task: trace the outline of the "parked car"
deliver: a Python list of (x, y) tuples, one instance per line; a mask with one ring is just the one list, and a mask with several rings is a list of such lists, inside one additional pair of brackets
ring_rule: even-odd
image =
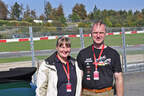
[(8, 71), (0, 71), (0, 96), (35, 96), (35, 90), (36, 86), (31, 82), (32, 78), (32, 75), (36, 72), (36, 68), (34, 67), (22, 67), (18, 68), (11, 69)]

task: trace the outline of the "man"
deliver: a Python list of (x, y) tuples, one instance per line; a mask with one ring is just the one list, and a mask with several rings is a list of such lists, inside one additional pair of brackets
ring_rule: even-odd
[[(83, 73), (83, 79), (82, 84), (83, 88), (82, 92), (82, 96), (112, 96), (114, 95), (113, 86), (115, 80), (116, 88), (116, 92), (117, 96), (123, 96), (123, 80), (121, 64), (120, 60), (120, 56), (117, 51), (108, 46), (107, 47), (104, 43), (104, 41), (106, 34), (106, 25), (99, 21), (93, 25), (91, 34), (93, 42), (94, 43), (90, 46), (80, 51), (77, 57), (78, 64)], [(114, 77), (114, 81), (113, 79)]]

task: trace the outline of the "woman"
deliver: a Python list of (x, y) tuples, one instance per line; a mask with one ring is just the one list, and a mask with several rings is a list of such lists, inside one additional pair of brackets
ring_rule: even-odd
[(77, 62), (70, 56), (71, 48), (71, 43), (69, 38), (65, 37), (61, 37), (57, 39), (56, 48), (57, 51), (49, 57), (43, 61), (43, 62), (40, 66), (38, 73), (37, 82), (37, 87), (36, 92), (37, 96), (80, 96), (81, 88), (81, 78), (82, 74), (77, 65)]

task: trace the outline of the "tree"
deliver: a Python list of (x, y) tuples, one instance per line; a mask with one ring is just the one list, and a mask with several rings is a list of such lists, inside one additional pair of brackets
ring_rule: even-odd
[(87, 17), (87, 13), (85, 9), (85, 6), (82, 4), (76, 4), (72, 10), (72, 15), (68, 16), (72, 19), (74, 20), (72, 21), (76, 21), (85, 20)]
[(45, 6), (45, 12), (46, 20), (51, 19), (53, 18), (51, 18), (52, 12), (52, 7), (50, 3), (51, 2), (47, 2)]
[(0, 0), (0, 19), (7, 19), (8, 11), (7, 6), (4, 4), (5, 3)]
[(127, 12), (128, 16), (132, 16), (133, 14), (132, 10), (128, 10), (128, 14)]
[(45, 19), (44, 14), (41, 14), (39, 17), (39, 19), (44, 21), (44, 17)]
[(144, 7), (141, 11), (144, 16)]
[(30, 10), (29, 6), (27, 4), (26, 10), (24, 12), (24, 20), (31, 22), (35, 19), (36, 19), (36, 14), (35, 10)]
[(23, 10), (22, 6), (20, 6), (16, 1), (15, 3), (11, 8), (11, 12), (10, 16), (11, 14), (11, 19), (19, 19), (21, 14), (22, 14), (22, 8)]
[(95, 4), (93, 11), (93, 13), (96, 13), (98, 9)]
[(24, 11), (24, 20), (28, 21), (29, 22), (33, 22), (34, 18), (32, 16), (31, 12), (32, 14), (32, 11), (35, 18), (35, 12), (30, 10), (29, 6), (27, 4), (26, 9), (26, 11)]
[(51, 18), (53, 19), (53, 25), (57, 27), (62, 27), (66, 25), (65, 21), (66, 22), (65, 16), (64, 18), (63, 6), (61, 4), (57, 7), (59, 8), (53, 8), (52, 10), (52, 14)]
[(85, 20), (87, 16), (87, 11), (86, 13), (85, 6), (82, 4), (78, 5), (80, 6), (80, 9), (81, 13), (79, 15), (82, 20)]
[(109, 15), (107, 15), (107, 10), (105, 8), (101, 13), (102, 17), (105, 18)]
[(112, 23), (108, 17), (107, 16), (104, 20), (105, 24), (110, 27), (112, 27)]
[(50, 17), (52, 20), (56, 20), (57, 14), (57, 10), (58, 9), (54, 8), (52, 10), (52, 14), (51, 12), (52, 16), (51, 14)]
[(56, 24), (56, 27), (58, 24), (59, 27), (64, 25), (61, 24), (64, 24), (65, 26), (66, 22), (65, 24), (66, 20), (64, 16), (63, 7), (61, 4), (57, 7), (59, 8), (53, 8), (51, 11), (50, 15), (48, 17), (53, 20), (54, 24)]
[(74, 13), (71, 15), (69, 15), (69, 19), (70, 17), (72, 21), (75, 22), (79, 22), (80, 20), (80, 18), (78, 14)]
[(59, 16), (63, 16), (64, 18), (63, 6), (61, 5), (59, 5), (57, 9), (57, 15)]
[(36, 19), (37, 18), (35, 10), (31, 10), (31, 18)]
[(56, 18), (63, 24), (65, 24), (66, 20), (64, 16), (63, 7), (64, 6), (60, 5), (59, 6), (57, 9), (57, 13), (56, 16), (57, 14)]
[(141, 12), (137, 10), (134, 12), (135, 22), (136, 26), (139, 26), (137, 27), (143, 26), (144, 22), (143, 24), (144, 21), (142, 12)]
[(133, 14), (132, 10), (128, 10), (127, 15), (127, 19), (126, 17), (127, 23), (128, 28), (129, 27), (133, 25)]
[(31, 12), (29, 6), (27, 4), (26, 9), (26, 11), (24, 11), (24, 19), (27, 20), (25, 19), (30, 18)]
[(102, 16), (101, 17), (101, 13), (100, 9), (97, 8), (95, 4), (95, 6), (93, 10), (93, 14), (92, 12), (93, 16), (93, 21), (95, 21), (100, 20)]

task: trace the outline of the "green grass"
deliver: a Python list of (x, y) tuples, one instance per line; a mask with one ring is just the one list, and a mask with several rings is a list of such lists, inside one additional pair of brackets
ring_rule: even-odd
[[(14, 62), (27, 61), (31, 61), (32, 59), (32, 57), (30, 57), (26, 56), (28, 57), (24, 57), (14, 58), (0, 58), (0, 63), (5, 63)], [(36, 59), (41, 60), (45, 59), (49, 56), (36, 56)], [(76, 57), (78, 55), (76, 54), (72, 54), (71, 53), (72, 57)]]
[[(0, 63), (5, 63), (14, 62), (27, 61), (31, 61), (32, 59), (32, 57), (30, 57), (26, 56), (28, 57), (24, 57), (14, 58), (0, 58)], [(49, 56), (36, 56), (37, 59), (40, 60), (47, 58)]]
[(33, 60), (31, 58), (33, 57), (20, 57), (18, 58), (0, 58), (0, 63), (6, 63), (13, 62), (26, 61)]
[[(9, 52), (22, 51), (26, 51), (31, 50), (30, 42), (26, 41), (27, 42), (18, 42), (4, 43), (0, 43), (0, 52)], [(34, 41), (34, 49), (36, 50), (40, 50), (55, 49), (56, 40), (41, 40), (39, 41)], [(126, 45), (131, 45), (144, 44), (144, 34), (142, 33), (140, 34), (127, 34), (126, 37)], [(113, 46), (122, 46), (122, 35), (109, 35), (108, 37), (107, 35), (105, 41), (106, 45)], [(31, 60), (31, 57), (21, 57), (17, 58), (0, 58), (0, 63), (10, 62), (21, 61), (27, 61)], [(80, 38), (71, 38), (72, 46), (72, 48), (79, 48), (81, 47), (80, 42)], [(86, 37), (84, 38), (85, 46), (86, 47), (92, 44), (92, 40), (91, 37)], [(128, 54), (144, 54), (144, 51), (127, 51)], [(38, 59), (43, 59), (47, 57), (48, 56), (37, 56)], [(76, 57), (76, 54), (71, 54), (75, 57)]]
[[(31, 50), (30, 42), (26, 41), (27, 42), (18, 42), (4, 43), (0, 43), (0, 52), (5, 52), (9, 51), (7, 52), (22, 51), (26, 51)], [(34, 49), (36, 50), (40, 50), (55, 49), (56, 40), (41, 40), (39, 41), (34, 41)], [(142, 33), (140, 34), (127, 34), (126, 37), (126, 46), (127, 44), (129, 45), (144, 44), (144, 34)], [(122, 36), (120, 35), (110, 35), (106, 37), (105, 42), (107, 45), (112, 46), (122, 46)], [(80, 38), (71, 38), (72, 46), (72, 48), (79, 48), (81, 47), (80, 42)], [(90, 46), (88, 45), (92, 44), (92, 40), (91, 37), (86, 37), (84, 38), (85, 46), (85, 47)]]
[[(132, 51), (126, 50), (126, 55), (130, 55), (139, 54), (144, 54), (144, 50), (134, 50)], [(122, 55), (123, 54), (122, 51), (117, 51)]]
[(137, 34), (129, 35), (131, 34), (127, 35), (126, 36), (126, 44), (131, 45), (144, 44), (144, 33), (140, 33), (142, 34)]
[[(31, 61), (32, 59), (32, 57), (20, 57), (18, 58), (0, 58), (0, 63), (5, 63), (14, 62), (27, 61)], [(141, 54), (144, 54), (144, 51), (127, 51), (127, 55)], [(47, 56), (36, 56), (37, 59), (40, 60), (46, 59), (49, 55)], [(71, 54), (72, 57), (76, 58), (77, 54)], [(119, 51), (119, 52), (122, 56), (122, 52)]]

